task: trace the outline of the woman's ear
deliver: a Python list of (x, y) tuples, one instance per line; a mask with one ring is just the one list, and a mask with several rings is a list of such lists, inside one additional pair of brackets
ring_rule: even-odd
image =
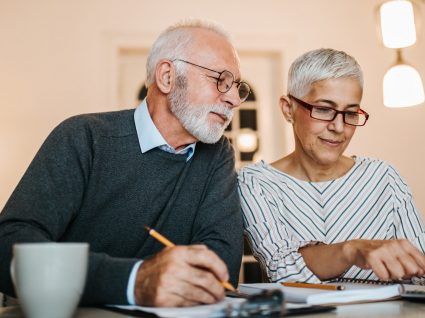
[(173, 86), (174, 82), (175, 69), (173, 64), (172, 61), (168, 60), (161, 60), (157, 65), (155, 71), (155, 81), (158, 88), (162, 93), (166, 94), (170, 93), (171, 90)]
[(286, 95), (282, 95), (280, 98), (280, 107), (283, 114), (285, 118), (288, 122), (292, 124), (293, 122), (293, 107), (290, 98)]

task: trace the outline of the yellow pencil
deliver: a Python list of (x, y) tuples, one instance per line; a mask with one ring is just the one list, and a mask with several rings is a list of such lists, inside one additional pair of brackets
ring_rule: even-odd
[(176, 245), (173, 243), (165, 237), (158, 232), (151, 228), (145, 225), (144, 227), (149, 234), (160, 242), (167, 247), (172, 247)]
[[(176, 245), (161, 234), (148, 226), (145, 225), (144, 227), (147, 232), (154, 238), (160, 242), (164, 245), (168, 247), (172, 247)], [(226, 289), (233, 291), (237, 291), (236, 290), (229, 282), (225, 281), (221, 281), (222, 286)]]
[(336, 285), (318, 284), (311, 283), (293, 282), (283, 282), (282, 285), (288, 287), (310, 288), (316, 289), (333, 290), (341, 290), (345, 289), (345, 287), (340, 285)]

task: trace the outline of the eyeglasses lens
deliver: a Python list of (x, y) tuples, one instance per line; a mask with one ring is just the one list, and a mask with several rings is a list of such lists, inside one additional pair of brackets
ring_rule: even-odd
[(244, 82), (240, 82), (238, 87), (239, 95), (241, 102), (244, 102), (248, 97), (250, 92), (250, 88), (248, 84)]
[[(234, 81), (234, 77), (232, 73), (228, 71), (223, 71), (217, 80), (217, 87), (220, 92), (225, 93), (229, 91), (235, 82)], [(237, 83), (237, 86), (241, 102), (244, 102), (247, 98), (249, 94), (250, 90), (248, 84), (244, 82), (239, 82), (241, 83)]]
[[(316, 119), (328, 121), (330, 121), (334, 120), (336, 116), (336, 112), (332, 109), (328, 108), (313, 108), (311, 111), (311, 116)], [(363, 126), (367, 120), (365, 115), (363, 113), (351, 112), (345, 112), (344, 115), (344, 122), (347, 124), (355, 126)]]
[(313, 107), (311, 110), (311, 116), (316, 119), (329, 121), (334, 119), (336, 113), (335, 110), (332, 109), (327, 107)]
[(359, 125), (363, 124), (364, 118), (365, 117), (358, 113), (345, 113), (345, 122), (351, 125)]
[(224, 93), (228, 92), (231, 88), (233, 84), (234, 80), (233, 74), (228, 71), (223, 71), (217, 80), (218, 81), (217, 84), (218, 90), (223, 93)]

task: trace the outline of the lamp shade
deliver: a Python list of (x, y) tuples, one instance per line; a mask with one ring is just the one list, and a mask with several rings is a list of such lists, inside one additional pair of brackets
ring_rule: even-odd
[(413, 7), (411, 2), (406, 0), (394, 0), (383, 3), (380, 8), (381, 30), (384, 45), (389, 48), (401, 48), (413, 45), (416, 41), (416, 33)]
[(425, 99), (423, 85), (420, 75), (414, 67), (404, 64), (399, 64), (390, 68), (386, 73), (383, 80), (383, 95), (384, 105), (388, 107), (405, 107), (417, 105), (423, 103)]

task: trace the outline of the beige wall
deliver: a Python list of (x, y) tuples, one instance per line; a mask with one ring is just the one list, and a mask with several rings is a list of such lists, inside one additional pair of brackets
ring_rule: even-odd
[[(221, 0), (211, 1), (189, 0), (172, 1), (158, 0), (153, 1), (135, 0), (36, 0), (0, 0), (0, 209), (4, 205), (40, 145), (54, 126), (67, 117), (79, 113), (113, 110), (120, 108), (111, 101), (110, 73), (104, 71), (108, 66), (108, 38), (114, 34), (129, 36), (133, 34), (144, 35), (143, 41), (151, 43), (152, 39), (164, 28), (178, 19), (191, 16), (215, 19), (231, 32), (237, 43), (246, 43), (246, 38), (261, 39), (261, 45), (281, 50), (284, 58), (281, 71), (285, 74), (291, 61), (306, 50), (321, 47), (331, 47), (344, 50), (355, 56), (363, 68), (365, 75), (364, 107), (371, 115), (371, 120), (366, 127), (359, 129), (348, 150), (349, 154), (366, 155), (384, 159), (394, 164), (410, 184), (420, 209), (425, 216), (425, 191), (423, 185), (425, 178), (425, 105), (404, 109), (388, 109), (383, 106), (381, 92), (382, 76), (395, 59), (395, 53), (381, 45), (377, 36), (375, 16), (376, 6), (382, 1), (374, 0), (239, 0), (235, 1)], [(405, 49), (405, 59), (415, 66), (425, 81), (425, 29), (423, 29), (415, 46)], [(284, 153), (291, 150), (292, 141), (283, 135), (280, 146)], [(425, 3), (419, 14), (425, 27)]]

